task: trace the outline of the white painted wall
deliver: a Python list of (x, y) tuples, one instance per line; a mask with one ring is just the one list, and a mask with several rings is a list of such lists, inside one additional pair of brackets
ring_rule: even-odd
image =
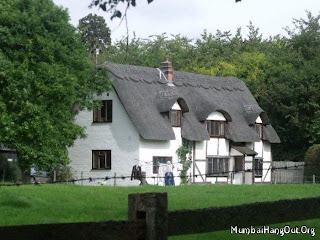
[(256, 120), (255, 122), (259, 124), (262, 124), (263, 123), (261, 117), (259, 116)]
[[(84, 139), (79, 139), (75, 141), (74, 146), (68, 149), (69, 155), (71, 161), (70, 165), (75, 172), (77, 178), (81, 178), (81, 171), (84, 178), (93, 177), (113, 177), (115, 172), (119, 176), (131, 176), (132, 167), (138, 163), (137, 159), (139, 158), (139, 135), (135, 127), (131, 121), (128, 115), (115, 92), (113, 91), (109, 93), (105, 93), (96, 99), (99, 100), (113, 100), (113, 119), (112, 123), (93, 123), (93, 111), (83, 111), (78, 114), (76, 118), (76, 123), (87, 128), (85, 131), (88, 136)], [(111, 170), (92, 170), (92, 150), (111, 150)], [(141, 181), (136, 181), (117, 179), (116, 184), (120, 186), (127, 185), (138, 185)], [(106, 181), (106, 184), (110, 185), (114, 185), (114, 179)], [(97, 181), (89, 183), (86, 180), (83, 184), (98, 185)]]
[(264, 141), (263, 144), (263, 174), (262, 181), (265, 182), (271, 182), (271, 171), (269, 168), (271, 167), (272, 159), (271, 143)]
[[(139, 154), (139, 160), (143, 170), (146, 172), (146, 176), (151, 177), (158, 177), (158, 175), (153, 173), (153, 156), (164, 157), (172, 157), (173, 170), (173, 174), (175, 177), (175, 184), (178, 185), (180, 184), (180, 177), (178, 177), (180, 174), (180, 170), (178, 165), (179, 161), (177, 153), (177, 149), (182, 146), (181, 127), (173, 127), (176, 140), (164, 141), (147, 140), (140, 137), (139, 142), (140, 147)], [(163, 181), (158, 178), (147, 178), (147, 184), (155, 184), (162, 185)], [(173, 110), (181, 110), (181, 109), (177, 101), (171, 108)]]
[(174, 102), (176, 103), (173, 105), (171, 109), (174, 110), (181, 110), (180, 106), (179, 106), (178, 102)]
[[(271, 149), (271, 145), (269, 142), (260, 140), (262, 141), (256, 142), (253, 144), (254, 146), (253, 150), (257, 152), (259, 154), (255, 156), (263, 159), (263, 166), (262, 179), (261, 177), (257, 177), (255, 178), (255, 182), (270, 182), (271, 180), (271, 170), (268, 170), (271, 165), (272, 158)], [(263, 123), (261, 118), (260, 116), (256, 119), (256, 123)]]
[[(172, 157), (172, 164), (175, 166), (173, 170), (173, 176), (179, 176), (180, 172), (178, 170), (177, 164), (179, 161), (178, 156), (176, 152), (178, 148), (182, 145), (181, 131), (181, 127), (172, 127), (176, 137), (176, 140), (164, 141), (146, 140), (140, 137), (139, 142), (140, 146), (139, 155), (140, 164), (143, 165), (143, 168), (146, 172), (146, 176), (152, 176), (157, 177), (157, 174), (153, 174), (153, 156)], [(147, 182), (150, 184), (158, 184), (158, 179), (147, 178)], [(178, 185), (180, 184), (180, 177), (175, 177), (175, 184)]]
[(219, 111), (216, 111), (212, 112), (212, 113), (208, 115), (207, 120), (213, 120), (222, 121), (226, 121), (226, 120), (222, 113), (218, 112)]

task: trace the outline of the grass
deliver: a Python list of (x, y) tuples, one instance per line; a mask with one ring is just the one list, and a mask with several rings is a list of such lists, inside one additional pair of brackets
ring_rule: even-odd
[[(169, 210), (190, 209), (194, 209), (215, 206), (229, 206), (255, 202), (269, 201), (320, 196), (320, 185), (273, 185), (257, 186), (233, 185), (221, 186), (217, 185), (205, 186), (190, 186), (168, 187), (147, 186), (143, 187), (93, 187), (73, 185), (44, 185), (40, 186), (0, 187), (0, 226), (7, 225), (37, 224), (46, 223), (71, 222), (80, 222), (114, 220), (127, 220), (127, 199), (129, 193), (144, 192), (168, 192)], [(228, 230), (213, 233), (173, 237), (169, 239), (249, 239), (248, 235), (230, 234)], [(252, 239), (308, 239), (311, 235), (292, 235), (281, 238), (280, 236), (270, 235), (258, 235), (249, 237)], [(316, 234), (315, 240), (320, 234), (320, 219), (299, 222), (295, 222), (288, 224), (291, 226), (305, 225), (316, 228)], [(282, 227), (287, 224), (277, 224), (272, 226), (278, 226)]]

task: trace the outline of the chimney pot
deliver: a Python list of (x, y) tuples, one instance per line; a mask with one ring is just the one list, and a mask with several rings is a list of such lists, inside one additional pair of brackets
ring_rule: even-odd
[(172, 69), (172, 64), (169, 60), (169, 59), (168, 55), (165, 59), (165, 61), (160, 64), (160, 68), (162, 72), (163, 72), (167, 79), (169, 83), (172, 83), (173, 82)]

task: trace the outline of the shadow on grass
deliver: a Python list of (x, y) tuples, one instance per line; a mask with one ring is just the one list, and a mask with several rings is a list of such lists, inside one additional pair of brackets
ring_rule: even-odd
[(31, 207), (31, 204), (25, 201), (16, 199), (11, 199), (13, 200), (7, 200), (1, 203), (1, 206), (4, 206), (16, 208), (27, 208)]

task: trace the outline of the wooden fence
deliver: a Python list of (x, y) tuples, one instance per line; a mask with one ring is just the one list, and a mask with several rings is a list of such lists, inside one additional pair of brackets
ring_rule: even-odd
[(286, 222), (320, 218), (320, 197), (289, 200), (283, 200), (272, 202), (255, 203), (229, 207), (220, 207), (192, 210), (168, 211), (167, 193), (144, 193), (142, 194), (130, 194), (128, 201), (128, 221), (119, 221), (76, 223), (48, 224), (16, 226), (0, 227), (0, 239), (11, 240), (100, 240), (104, 239), (117, 240), (121, 239), (150, 240), (165, 240), (170, 236), (198, 233), (203, 233), (230, 229), (231, 226), (246, 227), (251, 226), (258, 226), (276, 223), (282, 223)]
[[(278, 169), (272, 170), (272, 183), (276, 184), (281, 183), (303, 183), (304, 181), (304, 166), (300, 166), (305, 164), (304, 162), (300, 162), (282, 161), (273, 161), (272, 164), (273, 168), (284, 168), (282, 169)], [(293, 167), (296, 166), (299, 165), (299, 167)], [(290, 167), (286, 169), (285, 168), (285, 167)]]

